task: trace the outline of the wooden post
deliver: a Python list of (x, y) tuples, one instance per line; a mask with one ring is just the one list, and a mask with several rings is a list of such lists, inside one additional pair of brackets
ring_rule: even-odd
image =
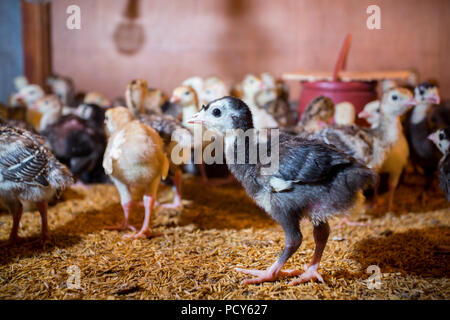
[(51, 73), (51, 50), (50, 27), (50, 2), (28, 1), (22, 0), (22, 23), (24, 63), (25, 75), (30, 83), (37, 84), (44, 88), (46, 87), (46, 79)]

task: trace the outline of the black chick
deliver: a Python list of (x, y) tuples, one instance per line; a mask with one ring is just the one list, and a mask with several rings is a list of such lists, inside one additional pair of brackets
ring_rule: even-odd
[[(276, 280), (282, 275), (292, 276), (301, 275), (293, 284), (314, 280), (324, 281), (317, 271), (329, 234), (329, 226), (327, 219), (338, 214), (348, 213), (352, 210), (357, 210), (364, 200), (362, 189), (376, 181), (376, 174), (361, 163), (330, 146), (315, 140), (308, 140), (298, 137), (281, 133), (276, 129), (272, 129), (269, 139), (257, 143), (254, 133), (251, 113), (245, 102), (233, 97), (225, 97), (214, 101), (203, 107), (200, 112), (194, 115), (190, 122), (204, 124), (207, 128), (225, 136), (226, 161), (230, 170), (241, 183), (250, 197), (274, 219), (281, 224), (285, 233), (285, 246), (279, 259), (270, 267), (264, 271), (257, 270), (235, 269), (257, 277), (245, 280), (244, 283), (259, 283)], [(305, 272), (295, 270), (281, 271), (283, 265), (296, 252), (302, 241), (299, 222), (302, 217), (308, 218), (314, 227), (315, 252), (312, 260)], [(258, 150), (269, 150), (270, 158), (271, 171), (262, 157), (250, 157)], [(239, 156), (245, 155), (245, 159), (234, 161), (237, 150)], [(249, 139), (242, 139), (241, 130), (248, 135)]]
[(72, 173), (84, 183), (99, 183), (106, 182), (108, 179), (102, 167), (103, 156), (106, 146), (106, 136), (103, 129), (103, 126), (99, 126), (75, 115), (66, 115), (57, 120), (56, 122), (50, 125), (40, 132), (55, 155), (58, 160), (67, 165)]
[(429, 136), (429, 139), (434, 142), (441, 152), (442, 152), (443, 156), (439, 162), (438, 169), (439, 186), (446, 196), (447, 201), (450, 201), (450, 127), (439, 130)]
[(406, 114), (404, 121), (405, 135), (409, 144), (411, 160), (414, 166), (419, 167), (423, 169), (426, 180), (425, 188), (427, 189), (431, 186), (441, 155), (437, 148), (427, 137), (438, 129), (443, 124), (440, 113), (442, 113), (439, 106), (440, 100), (438, 88), (434, 85), (430, 83), (425, 82), (418, 85), (415, 89), (415, 99), (417, 103), (413, 110)]
[(95, 125), (97, 125), (101, 127), (104, 125), (105, 117), (105, 113), (107, 109), (108, 108), (103, 108), (95, 104), (90, 104), (82, 103), (77, 107), (77, 111), (76, 114), (82, 118), (88, 121), (92, 121)]

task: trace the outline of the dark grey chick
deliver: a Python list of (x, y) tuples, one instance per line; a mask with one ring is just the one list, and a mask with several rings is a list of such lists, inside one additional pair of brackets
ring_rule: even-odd
[(13, 245), (18, 239), (18, 233), (19, 225), (23, 210), (22, 206), (22, 202), (29, 201), (36, 203), (42, 219), (42, 237), (45, 241), (48, 237), (47, 210), (47, 203), (54, 196), (55, 192), (57, 196), (66, 188), (70, 186), (73, 182), (73, 178), (69, 170), (57, 160), (45, 145), (42, 138), (30, 132), (18, 128), (4, 127), (0, 126), (0, 197), (7, 206), (13, 217), (13, 225), (8, 243)]
[[(226, 161), (230, 170), (241, 183), (250, 197), (283, 227), (285, 235), (285, 246), (280, 257), (272, 266), (265, 270), (255, 270), (238, 269), (236, 270), (257, 277), (245, 280), (244, 283), (261, 283), (267, 281), (274, 281), (282, 275), (292, 276), (301, 275), (298, 279), (290, 283), (295, 284), (316, 279), (324, 281), (317, 270), (329, 235), (329, 227), (327, 219), (336, 215), (358, 210), (364, 200), (362, 189), (376, 181), (376, 174), (361, 163), (333, 147), (315, 140), (308, 140), (291, 135), (279, 134), (277, 129), (272, 129), (269, 138), (264, 141), (257, 141), (253, 127), (251, 111), (243, 101), (233, 97), (225, 97), (211, 102), (191, 118), (190, 123), (202, 123), (207, 128), (225, 136)], [(308, 218), (314, 226), (315, 253), (312, 260), (305, 272), (296, 270), (282, 271), (281, 268), (300, 246), (302, 239), (299, 223), (301, 218)], [(270, 162), (262, 161), (264, 158), (259, 154), (259, 150), (269, 150), (262, 155), (270, 154)], [(242, 131), (246, 133), (250, 139), (243, 139)]]
[[(404, 120), (405, 128), (405, 134), (410, 148), (411, 160), (414, 166), (422, 167), (426, 180), (425, 189), (428, 189), (432, 184), (438, 165), (441, 155), (437, 148), (427, 137), (432, 133), (439, 129), (442, 124), (438, 124), (441, 117), (437, 113), (441, 112), (439, 90), (434, 84), (424, 82), (415, 88), (415, 99), (417, 103), (413, 110), (406, 115)], [(450, 116), (448, 120), (450, 121)]]

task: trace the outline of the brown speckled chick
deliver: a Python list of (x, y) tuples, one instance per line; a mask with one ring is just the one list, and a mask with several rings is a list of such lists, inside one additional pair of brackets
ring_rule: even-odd
[(27, 201), (31, 201), (36, 203), (42, 219), (42, 237), (44, 240), (48, 239), (47, 208), (47, 203), (54, 195), (59, 193), (73, 183), (73, 179), (71, 173), (65, 166), (58, 162), (51, 152), (46, 148), (42, 138), (23, 129), (0, 126), (0, 199), (8, 206), (9, 210), (13, 216), (13, 225), (8, 243), (13, 245), (18, 239), (18, 229), (23, 210), (22, 206), (22, 202)]
[(129, 212), (132, 205), (132, 199), (130, 189), (131, 186), (141, 186), (145, 187), (145, 193), (143, 198), (145, 210), (145, 217), (144, 222), (140, 231), (128, 237), (131, 238), (140, 238), (151, 236), (150, 227), (150, 215), (155, 202), (159, 185), (161, 178), (166, 179), (169, 167), (169, 162), (164, 152), (163, 141), (155, 130), (148, 126), (134, 119), (132, 113), (127, 109), (123, 107), (109, 109), (105, 114), (106, 128), (109, 138), (103, 161), (103, 167), (117, 188), (119, 192), (124, 214), (124, 222), (117, 228), (121, 230), (130, 228), (133, 229), (128, 222)]

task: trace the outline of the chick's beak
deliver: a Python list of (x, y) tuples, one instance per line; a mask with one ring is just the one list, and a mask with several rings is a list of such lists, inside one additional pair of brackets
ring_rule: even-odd
[(403, 105), (406, 106), (412, 106), (417, 104), (418, 103), (416, 99), (412, 98), (410, 99), (406, 101), (405, 101)]
[(180, 97), (173, 95), (170, 99), (170, 103), (177, 103), (181, 101)]
[(206, 122), (205, 120), (200, 113), (199, 111), (198, 113), (194, 114), (191, 119), (190, 119), (186, 122), (193, 124), (197, 123), (204, 124)]
[(372, 115), (368, 112), (366, 111), (362, 111), (358, 114), (358, 118), (361, 118), (366, 119), (370, 117)]
[(433, 132), (435, 133), (431, 133), (427, 138), (436, 144), (438, 143), (437, 134), (437, 132)]
[(433, 94), (433, 95), (427, 98), (426, 101), (426, 102), (436, 104), (440, 104), (440, 98), (437, 94)]

